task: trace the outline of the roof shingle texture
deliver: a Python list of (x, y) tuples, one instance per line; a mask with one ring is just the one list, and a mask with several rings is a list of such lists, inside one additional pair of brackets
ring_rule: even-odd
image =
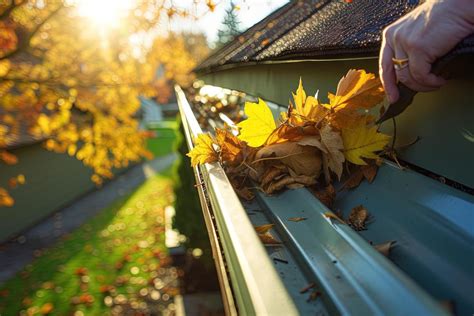
[[(211, 55), (195, 69), (199, 72), (209, 72), (227, 65), (242, 65), (246, 63), (253, 62), (310, 59), (323, 59), (351, 57), (376, 56), (380, 48), (382, 31), (385, 27), (412, 10), (422, 2), (417, 0), (354, 0), (350, 2), (342, 0), (299, 0), (292, 1), (276, 11), (240, 35), (233, 41)], [(474, 37), (470, 36), (455, 49), (459, 52), (473, 51), (474, 45)]]

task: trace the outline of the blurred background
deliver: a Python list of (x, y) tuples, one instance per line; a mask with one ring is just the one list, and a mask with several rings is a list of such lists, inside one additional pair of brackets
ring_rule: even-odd
[(219, 289), (206, 230), (194, 185), (194, 177), (187, 158), (173, 86), (177, 84), (186, 89), (196, 85), (193, 69), (210, 53), (233, 39), (246, 29), (288, 1), (247, 0), (225, 1), (197, 0), (189, 1), (145, 0), (0, 0), (0, 315), (136, 315), (161, 314), (218, 315), (222, 313)]

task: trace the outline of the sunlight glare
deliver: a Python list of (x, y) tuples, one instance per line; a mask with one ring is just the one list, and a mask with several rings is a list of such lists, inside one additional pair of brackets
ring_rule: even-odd
[(77, 0), (76, 5), (79, 15), (89, 19), (95, 24), (103, 28), (117, 27), (120, 22), (128, 13), (132, 7), (133, 0)]

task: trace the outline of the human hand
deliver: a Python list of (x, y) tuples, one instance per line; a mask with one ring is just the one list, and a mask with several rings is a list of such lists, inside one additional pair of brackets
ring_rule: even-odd
[[(379, 59), (379, 67), (380, 77), (390, 103), (396, 102), (400, 96), (396, 85), (399, 80), (414, 91), (433, 91), (445, 84), (446, 80), (432, 73), (431, 66), (435, 60), (452, 50), (457, 44), (474, 31), (474, 0), (429, 0), (390, 25), (383, 31), (383, 39)], [(407, 67), (395, 70), (392, 58), (401, 59), (408, 59), (409, 63)]]

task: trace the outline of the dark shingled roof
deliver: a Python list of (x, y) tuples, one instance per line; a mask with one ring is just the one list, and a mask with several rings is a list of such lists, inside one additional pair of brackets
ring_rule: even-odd
[[(380, 47), (382, 30), (388, 25), (416, 7), (422, 1), (414, 0), (389, 0), (385, 1), (373, 0), (354, 0), (350, 2), (342, 0), (300, 0), (291, 2), (277, 10), (261, 21), (240, 35), (236, 39), (214, 53), (201, 63), (195, 70), (200, 73), (210, 72), (228, 65), (241, 65), (251, 62), (259, 62), (289, 60), (377, 56)], [(456, 53), (472, 52), (474, 47), (474, 35), (456, 47)]]

